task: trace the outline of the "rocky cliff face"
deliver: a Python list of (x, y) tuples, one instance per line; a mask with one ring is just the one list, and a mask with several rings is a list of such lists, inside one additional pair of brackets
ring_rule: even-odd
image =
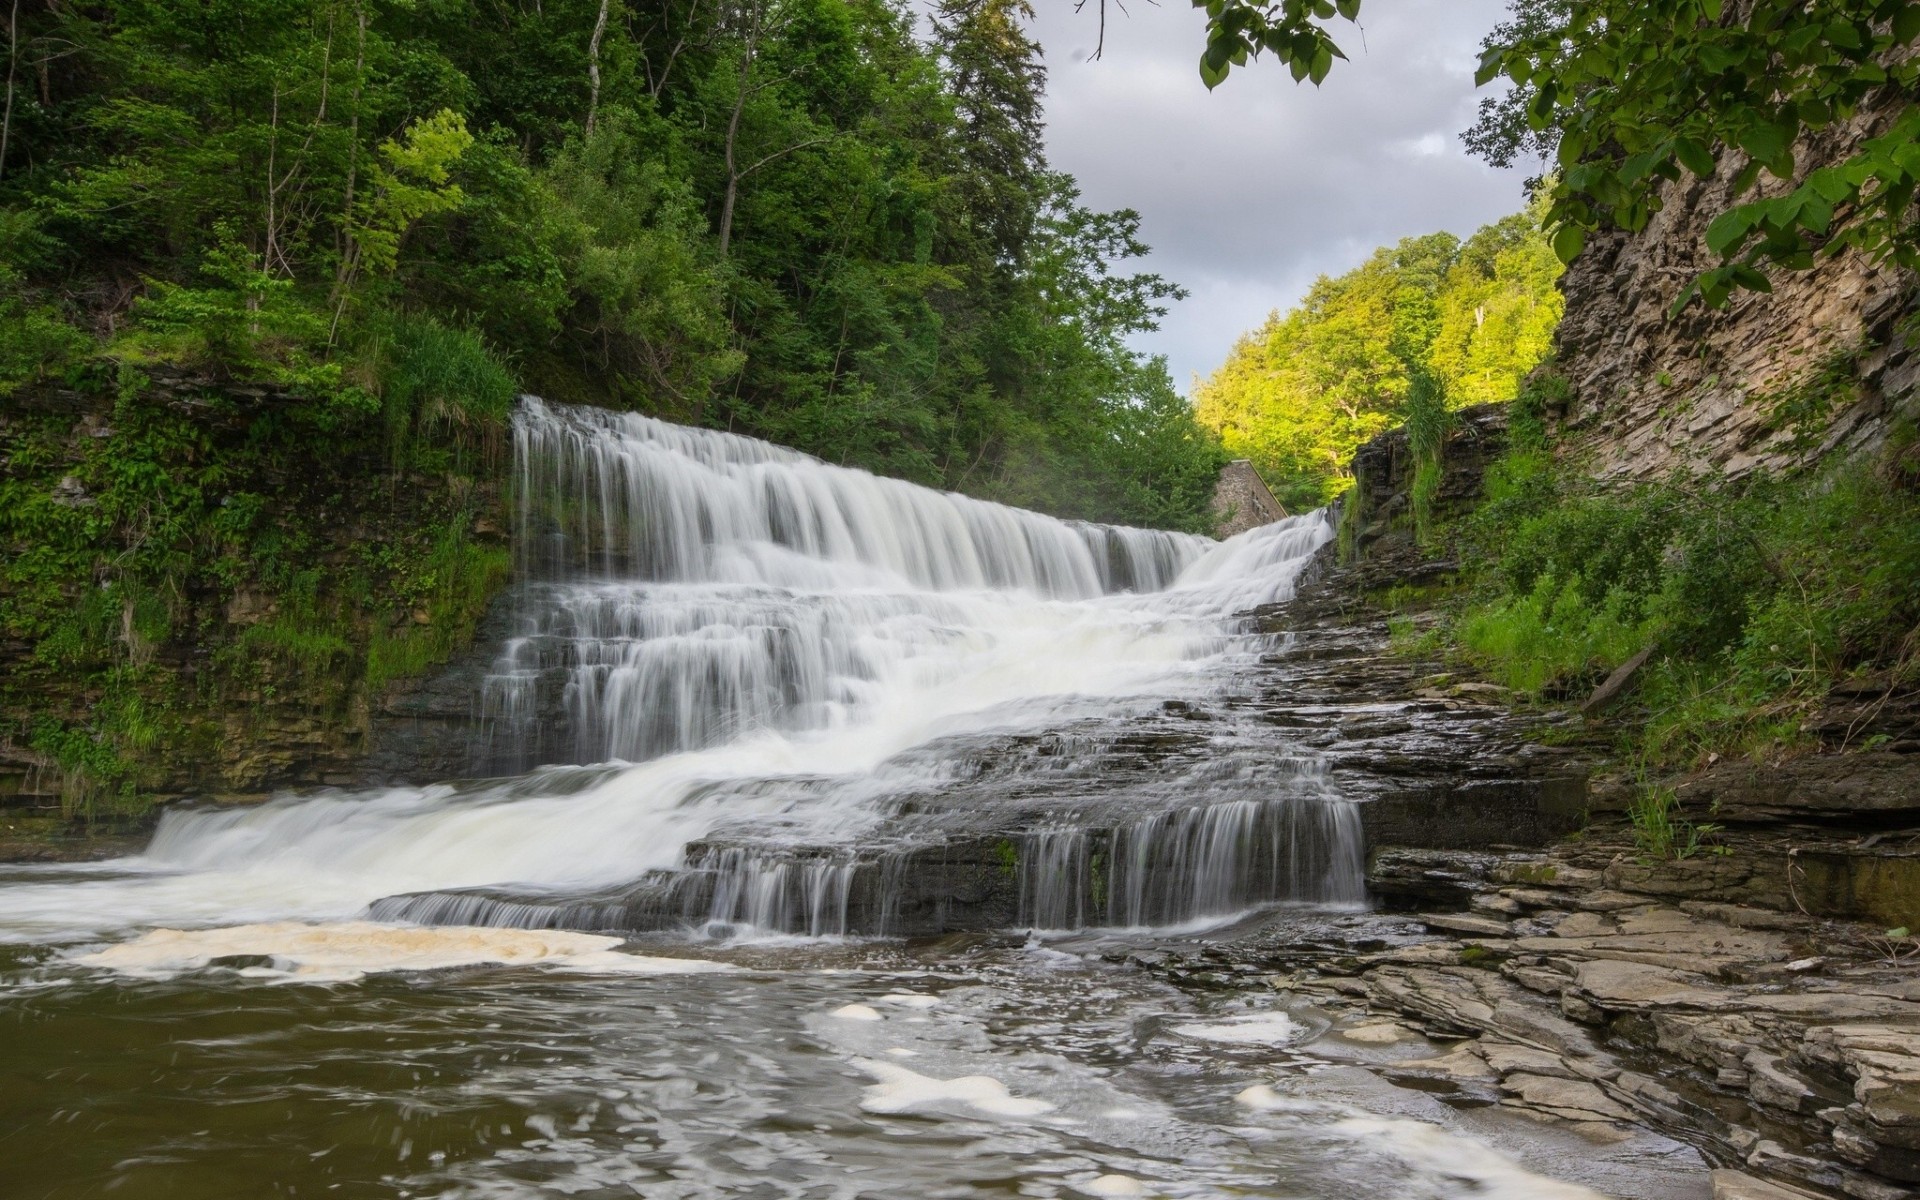
[(417, 741), (392, 734), (397, 698), (469, 643), (510, 567), (497, 473), (502, 456), (420, 439), (397, 450), (380, 421), (349, 429), (314, 421), (285, 390), (152, 367), (136, 380), (14, 394), (0, 407), (0, 852), (14, 839), (114, 824), (137, 825), (154, 803), (185, 795), (252, 798), (281, 787), (348, 784), (368, 776), (368, 749), (381, 751), (378, 774), (410, 775)]
[[(1573, 388), (1562, 430), (1568, 450), (1601, 479), (1651, 479), (1682, 468), (1738, 476), (1757, 470), (1786, 470), (1826, 455), (1872, 449), (1900, 417), (1920, 415), (1920, 354), (1916, 354), (1916, 280), (1912, 273), (1875, 267), (1853, 252), (1822, 260), (1809, 272), (1777, 272), (1771, 294), (1742, 293), (1723, 311), (1695, 305), (1670, 321), (1668, 308), (1695, 273), (1716, 263), (1703, 242), (1709, 221), (1731, 203), (1735, 160), (1709, 181), (1685, 178), (1662, 189), (1662, 207), (1641, 232), (1596, 235), (1562, 278), (1567, 310), (1558, 334), (1558, 362)], [(1804, 164), (1838, 161), (1896, 116), (1897, 97), (1801, 143), (1796, 157)], [(1788, 190), (1780, 181), (1768, 181), (1770, 192)]]

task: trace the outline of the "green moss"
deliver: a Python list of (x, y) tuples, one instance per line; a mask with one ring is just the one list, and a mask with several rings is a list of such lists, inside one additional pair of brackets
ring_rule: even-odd
[(992, 852), (1001, 872), (1009, 878), (1017, 878), (1019, 863), (1019, 851), (1017, 845), (1010, 839), (1002, 839), (995, 843)]
[(1486, 969), (1496, 969), (1508, 956), (1500, 952), (1478, 944), (1469, 944), (1461, 950), (1459, 957), (1461, 965)]
[(396, 459), (386, 427), (373, 414), (346, 425), (294, 395), (256, 399), (237, 392), (156, 393), (141, 374), (110, 364), (89, 377), (97, 399), (81, 407), (19, 408), (0, 423), (0, 547), (0, 644), (18, 647), (0, 667), (0, 734), (32, 748), (52, 765), (70, 816), (93, 823), (138, 817), (154, 789), (202, 778), (236, 748), (232, 732), (277, 705), (342, 723), (397, 680), (440, 664), (467, 641), (510, 570), (505, 548), (475, 541), (471, 529), (496, 501), (479, 472), (496, 466), (483, 423), (429, 422)]

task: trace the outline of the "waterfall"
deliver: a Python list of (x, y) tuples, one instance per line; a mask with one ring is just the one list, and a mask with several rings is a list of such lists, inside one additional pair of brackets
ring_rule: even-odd
[(924, 864), (876, 845), (940, 843), (918, 811), (944, 802), (950, 825), (978, 805), (980, 825), (1045, 781), (1070, 793), (1047, 823), (1016, 813), (1005, 919), (1043, 927), (1173, 922), (1283, 899), (1360, 899), (1356, 810), (1309, 770), (1278, 782), (1224, 774), (1169, 781), (1119, 815), (1066, 812), (1112, 785), (1103, 755), (1139, 776), (1153, 772), (1134, 730), (1170, 696), (1204, 698), (1263, 647), (1236, 614), (1287, 595), (1310, 555), (1333, 535), (1324, 513), (1296, 517), (1226, 540), (1067, 521), (841, 468), (751, 438), (527, 398), (514, 416), (515, 626), (474, 699), (489, 731), (485, 764), (504, 779), (286, 797), (250, 810), (175, 808), (128, 875), (12, 889), (0, 939), (161, 923), (343, 916), (573, 927), (744, 926), (815, 935), (888, 928)]
[(491, 732), (487, 767), (511, 771), (551, 762), (637, 761), (718, 744), (757, 729), (806, 730), (857, 719), (896, 655), (966, 629), (970, 594), (999, 590), (1064, 601), (1165, 588), (1214, 544), (1192, 535), (1068, 522), (827, 464), (762, 441), (596, 409), (552, 406), (528, 397), (514, 419), (516, 545), (522, 581), (520, 626), (484, 684), (480, 710)]

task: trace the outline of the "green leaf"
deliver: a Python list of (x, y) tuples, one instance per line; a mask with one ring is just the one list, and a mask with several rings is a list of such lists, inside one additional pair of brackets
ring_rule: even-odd
[(1337, 0), (1337, 8), (1340, 16), (1350, 21), (1357, 21), (1362, 0)]
[(1484, 86), (1501, 73), (1505, 49), (1501, 47), (1492, 47), (1483, 52), (1474, 76), (1476, 87)]
[(1853, 191), (1853, 186), (1849, 184), (1840, 171), (1830, 168), (1819, 168), (1810, 173), (1805, 184), (1822, 198), (1831, 203), (1837, 203), (1848, 197)]
[(1685, 137), (1675, 139), (1674, 148), (1675, 155), (1685, 167), (1696, 175), (1704, 177), (1712, 174), (1717, 161), (1707, 147), (1697, 140)]
[(1679, 316), (1692, 300), (1700, 296), (1700, 282), (1696, 279), (1687, 286), (1669, 307), (1667, 311), (1667, 318), (1671, 320)]
[(1317, 86), (1326, 78), (1333, 65), (1333, 55), (1326, 45), (1322, 45), (1313, 57), (1309, 72), (1311, 82)]
[(1217, 69), (1210, 63), (1208, 55), (1202, 54), (1199, 64), (1199, 71), (1202, 82), (1210, 90), (1215, 88), (1226, 79), (1230, 68), (1224, 61)]
[(1760, 216), (1755, 205), (1741, 205), (1723, 212), (1710, 223), (1705, 239), (1709, 250), (1723, 257), (1740, 244)]
[(1729, 277), (1732, 283), (1744, 289), (1764, 293), (1772, 292), (1771, 283), (1764, 274), (1749, 264), (1741, 263), (1731, 266)]
[(1553, 234), (1551, 244), (1556, 256), (1564, 263), (1570, 263), (1583, 249), (1586, 237), (1586, 230), (1579, 225), (1571, 224), (1563, 224)]
[(1739, 61), (1741, 55), (1727, 47), (1713, 43), (1706, 43), (1699, 48), (1698, 57), (1702, 67), (1710, 73), (1716, 75), (1723, 74)]
[(1779, 123), (1768, 122), (1748, 126), (1735, 132), (1737, 143), (1755, 160), (1764, 164), (1776, 160), (1789, 149), (1792, 133)]
[(1920, 3), (1907, 3), (1893, 16), (1892, 25), (1893, 38), (1896, 44), (1906, 45), (1920, 38)]

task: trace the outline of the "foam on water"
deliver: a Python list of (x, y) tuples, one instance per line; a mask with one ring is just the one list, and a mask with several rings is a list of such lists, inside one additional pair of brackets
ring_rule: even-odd
[(865, 1111), (880, 1114), (903, 1114), (945, 1110), (958, 1106), (994, 1116), (1013, 1118), (1038, 1116), (1055, 1110), (1051, 1102), (1013, 1096), (1005, 1083), (989, 1076), (977, 1075), (942, 1080), (892, 1064), (863, 1058), (855, 1063), (878, 1081), (866, 1091), (859, 1105)]
[(155, 929), (133, 940), (70, 956), (73, 963), (142, 978), (166, 978), (232, 961), (242, 975), (285, 982), (348, 982), (379, 972), (427, 971), (479, 965), (544, 966), (597, 974), (685, 974), (732, 970), (724, 964), (698, 959), (650, 957), (616, 951), (623, 939), (586, 934), (489, 928), (405, 927), (363, 922), (320, 924), (277, 922), (197, 930)]
[(1599, 1192), (1532, 1172), (1478, 1140), (1457, 1135), (1426, 1122), (1387, 1117), (1359, 1116), (1336, 1122), (1333, 1129), (1365, 1145), (1369, 1150), (1392, 1157), (1418, 1172), (1430, 1186), (1443, 1193), (1458, 1191), (1463, 1183), (1476, 1200), (1607, 1200)]
[(1206, 1041), (1234, 1044), (1282, 1044), (1295, 1040), (1302, 1032), (1301, 1026), (1283, 1011), (1248, 1015), (1215, 1022), (1187, 1024), (1174, 1027), (1173, 1031), (1183, 1036)]

